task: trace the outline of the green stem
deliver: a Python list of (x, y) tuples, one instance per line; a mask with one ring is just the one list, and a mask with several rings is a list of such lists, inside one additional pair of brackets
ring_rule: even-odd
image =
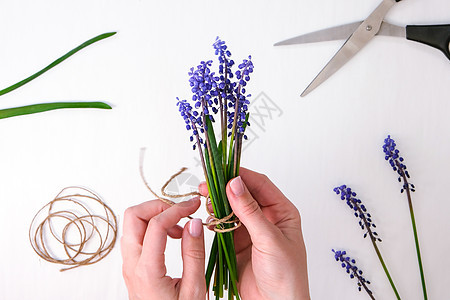
[(87, 108), (108, 109), (112, 109), (108, 104), (101, 102), (56, 102), (54, 103), (47, 103), (37, 104), (19, 107), (4, 109), (0, 110), (0, 119), (23, 115), (38, 113), (52, 110), (70, 108)]
[(117, 33), (115, 32), (111, 32), (109, 33), (105, 33), (97, 36), (85, 42), (54, 61), (46, 67), (32, 75), (23, 80), (4, 89), (0, 91), (0, 96), (10, 92), (22, 86), (36, 78), (49, 70), (68, 58), (77, 52), (90, 45), (96, 42), (109, 37)]
[(209, 289), (211, 279), (213, 272), (214, 266), (217, 258), (218, 246), (217, 237), (215, 234), (214, 239), (211, 248), (210, 256), (209, 259), (205, 276), (207, 289)]
[(404, 185), (403, 187), (406, 191), (408, 202), (410, 212), (410, 216), (412, 224), (416, 250), (419, 268), (421, 279), (423, 294), (425, 300), (428, 300), (425, 281), (421, 256), (418, 237), (415, 220), (411, 196), (409, 185), (406, 174), (405, 173), (400, 163), (396, 160), (397, 169), (401, 171), (400, 174), (403, 180)]
[[(367, 220), (364, 212), (361, 208), (358, 202), (357, 202), (353, 199), (351, 199), (352, 202), (357, 211), (359, 216), (362, 216), (361, 219), (364, 223), (365, 228), (367, 229), (367, 233), (372, 243), (377, 255), (386, 275), (395, 294), (398, 300), (400, 300), (401, 299), (393, 281), (385, 264), (380, 251), (376, 243), (377, 240), (381, 241), (379, 238), (375, 237), (374, 232), (370, 229), (371, 225)], [(369, 296), (373, 297), (369, 292), (368, 292)], [(367, 288), (366, 291), (368, 291), (369, 290)]]
[(397, 298), (398, 299), (400, 300), (401, 299), (398, 292), (390, 275), (386, 265), (385, 264), (380, 251), (379, 250), (374, 239), (371, 239), (373, 245), (380, 262), (381, 263), (385, 273), (395, 294)]
[(421, 254), (419, 244), (417, 231), (415, 222), (415, 218), (412, 203), (409, 187), (406, 188), (406, 189), (411, 220), (412, 224), (415, 243), (420, 273), (423, 292), (424, 299), (426, 300), (428, 299), (427, 294), (425, 281), (422, 262), (421, 258)]
[[(224, 252), (226, 261), (228, 266), (229, 266), (229, 272), (232, 284), (232, 287), (237, 298), (238, 299), (239, 299), (236, 282), (237, 284), (237, 277), (236, 270), (232, 270), (230, 267), (232, 264), (230, 258), (228, 254), (228, 251), (225, 250)], [(216, 233), (218, 236), (223, 245), (225, 245), (225, 241), (222, 233)]]

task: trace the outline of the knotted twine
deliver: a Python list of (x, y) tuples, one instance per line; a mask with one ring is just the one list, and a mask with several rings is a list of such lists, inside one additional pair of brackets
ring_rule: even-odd
[[(161, 188), (161, 194), (167, 198), (162, 197), (152, 190), (145, 177), (143, 169), (143, 165), (145, 153), (146, 148), (141, 148), (140, 157), (140, 165), (139, 163), (140, 174), (143, 181), (148, 190), (158, 199), (163, 202), (171, 206), (177, 204), (171, 199), (181, 198), (191, 196), (195, 196), (204, 197), (204, 196), (197, 191), (192, 192), (183, 194), (169, 194), (165, 191), (168, 185), (178, 176), (188, 169), (184, 167), (179, 171), (171, 176)], [(241, 223), (237, 217), (232, 212), (228, 215), (222, 218), (218, 218), (209, 210), (208, 205), (209, 195), (205, 197), (205, 201), (206, 210), (209, 216), (210, 221), (206, 222), (202, 222), (202, 226), (213, 227), (214, 231), (219, 233), (230, 232), (235, 230), (241, 226)], [(235, 225), (227, 229), (224, 224), (233, 224)], [(190, 216), (188, 216), (189, 219), (194, 219)]]
[[(87, 265), (93, 264), (101, 260), (108, 255), (114, 246), (117, 236), (117, 220), (112, 210), (101, 200), (99, 196), (84, 188), (80, 187), (66, 187), (55, 198), (39, 210), (34, 217), (31, 223), (29, 231), (30, 242), (34, 251), (43, 259), (49, 262), (71, 266), (69, 267), (60, 269), (60, 271), (64, 271)], [(62, 246), (65, 254), (67, 258), (57, 258), (55, 254), (56, 248), (48, 245), (49, 241), (55, 241)], [(60, 219), (66, 223), (63, 227), (61, 232), (56, 232), (55, 219)], [(99, 215), (91, 213), (92, 207), (98, 205), (104, 210), (104, 215)], [(78, 233), (79, 238), (76, 243), (69, 241), (69, 232)], [(62, 194), (69, 189), (77, 189), (86, 194), (76, 193), (64, 195)], [(72, 205), (72, 209), (56, 209), (55, 207), (62, 205)], [(98, 247), (93, 250), (89, 250), (93, 240), (97, 240)], [(48, 208), (46, 217), (44, 217), (46, 208)], [(103, 222), (104, 227), (100, 227)], [(43, 217), (43, 221), (39, 222)]]

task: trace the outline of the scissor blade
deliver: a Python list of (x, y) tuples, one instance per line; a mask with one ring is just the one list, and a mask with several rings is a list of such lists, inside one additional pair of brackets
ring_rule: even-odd
[(274, 46), (289, 45), (299, 44), (320, 42), (336, 40), (341, 40), (346, 39), (361, 25), (362, 21), (352, 23), (338, 26), (317, 31), (302, 35), (282, 41), (275, 43)]
[[(345, 40), (361, 25), (363, 21), (359, 21), (357, 22), (351, 23), (333, 27), (324, 29), (317, 31), (309, 33), (285, 40), (275, 43), (274, 46), (278, 46), (313, 43), (337, 40)], [(379, 31), (376, 35), (391, 36), (406, 37), (406, 28), (391, 24), (383, 21)]]
[(302, 93), (301, 96), (305, 96), (330, 77), (345, 64), (370, 41), (380, 29), (383, 20), (389, 9), (396, 3), (395, 0), (384, 0), (372, 13), (355, 31), (347, 40), (341, 48), (320, 72)]
[(378, 35), (389, 36), (401, 37), (405, 37), (406, 39), (406, 27), (403, 27), (391, 24), (383, 21), (379, 31), (377, 34)]

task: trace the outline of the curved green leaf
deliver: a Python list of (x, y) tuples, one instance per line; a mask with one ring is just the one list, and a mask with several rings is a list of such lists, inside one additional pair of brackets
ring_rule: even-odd
[(0, 96), (1, 96), (14, 90), (31, 81), (44, 73), (57, 65), (71, 56), (77, 52), (90, 45), (96, 42), (109, 37), (117, 33), (115, 32), (108, 32), (110, 33), (105, 33), (97, 36), (83, 43), (77, 47), (73, 49), (50, 64), (46, 67), (32, 75), (23, 80), (12, 85), (0, 91)]
[(0, 119), (18, 116), (43, 112), (52, 110), (70, 108), (85, 108), (108, 109), (112, 107), (105, 103), (101, 102), (56, 102), (54, 103), (47, 103), (37, 104), (19, 107), (4, 109), (0, 110)]

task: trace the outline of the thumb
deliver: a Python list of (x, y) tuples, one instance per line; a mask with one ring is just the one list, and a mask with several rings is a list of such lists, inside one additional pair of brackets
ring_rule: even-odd
[(263, 239), (270, 237), (270, 233), (274, 233), (276, 227), (266, 219), (258, 203), (250, 193), (239, 175), (229, 182), (226, 189), (227, 195), (231, 206), (235, 214), (247, 229), (252, 240), (255, 245)]
[(201, 219), (193, 219), (185, 225), (182, 238), (182, 246), (183, 272), (180, 291), (180, 299), (204, 299), (206, 292), (206, 284), (204, 272), (205, 272), (205, 251), (203, 225)]

